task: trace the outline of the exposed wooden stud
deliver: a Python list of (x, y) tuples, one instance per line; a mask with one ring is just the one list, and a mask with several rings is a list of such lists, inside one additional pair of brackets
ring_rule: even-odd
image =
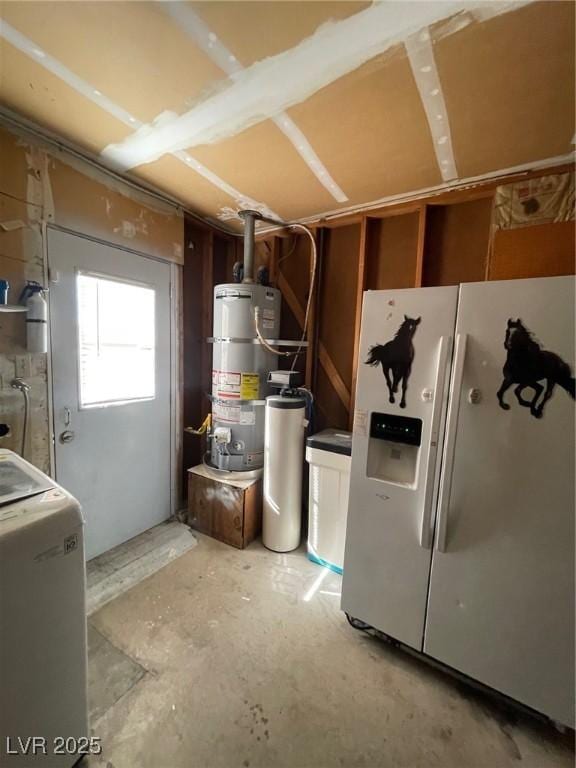
[(492, 260), (494, 249), (494, 241), (496, 232), (494, 216), (495, 214), (495, 195), (492, 199), (492, 208), (490, 220), (490, 229), (489, 233), (484, 274), (484, 280), (487, 281), (490, 279)]
[(269, 274), (270, 282), (273, 286), (277, 284), (279, 271), (279, 261), (281, 253), (281, 240), (277, 235), (272, 238)]
[[(328, 246), (330, 235), (329, 231), (322, 227), (317, 229), (317, 258), (316, 277), (315, 302), (314, 347), (317, 348), (320, 342), (320, 335), (321, 325), (320, 318), (321, 290), (323, 283), (323, 268), (325, 252)], [(313, 392), (316, 391), (318, 382), (318, 370), (319, 362), (318, 355), (312, 355), (312, 369), (311, 382), (310, 386)]]
[(350, 391), (342, 379), (324, 345), (320, 341), (318, 348), (318, 353), (319, 361), (326, 373), (333, 387), (346, 410), (350, 412), (351, 395)]
[[(317, 321), (317, 298), (319, 295), (319, 280), (315, 279), (312, 295), (309, 297), (310, 305), (306, 337), (308, 344), (306, 351), (305, 380), (305, 386), (310, 389), (312, 388), (312, 381), (314, 365), (315, 351), (315, 347), (317, 339), (316, 327)], [(316, 242), (318, 258), (320, 258), (321, 244), (321, 234), (322, 230), (319, 228), (314, 231), (314, 235)], [(310, 273), (312, 266), (312, 248), (310, 245)]]
[(302, 307), (292, 288), (282, 273), (279, 271), (278, 278), (278, 287), (282, 294), (283, 299), (288, 305), (288, 306), (302, 329), (304, 325), (305, 311)]
[[(202, 256), (202, 325), (202, 368), (201, 387), (206, 391), (211, 391), (212, 369), (211, 370), (212, 348), (205, 340), (212, 335), (213, 315), (214, 256), (214, 233), (210, 230), (205, 237)], [(201, 410), (203, 419), (210, 409), (208, 401), (202, 397)]]
[(370, 219), (367, 217), (363, 217), (361, 223), (357, 276), (357, 285), (355, 303), (354, 340), (352, 366), (352, 383), (348, 405), (349, 421), (349, 428), (352, 429), (356, 389), (359, 352), (363, 293), (366, 286), (366, 281)]
[(418, 208), (419, 217), (418, 222), (418, 235), (415, 272), (414, 287), (421, 287), (423, 282), (423, 276), (424, 254), (426, 234), (426, 226), (427, 206), (424, 204)]
[[(318, 358), (320, 363), (324, 369), (336, 391), (346, 410), (350, 409), (350, 392), (336, 368), (328, 352), (322, 342), (318, 343)], [(282, 293), (284, 299), (301, 327), (303, 327), (304, 323), (305, 311), (284, 276), (280, 272), (278, 282), (278, 286)]]

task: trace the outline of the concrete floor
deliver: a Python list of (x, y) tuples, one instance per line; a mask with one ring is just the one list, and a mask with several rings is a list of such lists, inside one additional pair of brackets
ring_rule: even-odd
[(575, 762), (571, 736), (558, 734), (552, 727), (502, 705), (404, 653), (351, 628), (339, 608), (340, 577), (309, 562), (302, 552), (286, 555), (272, 554), (257, 543), (241, 552), (201, 535), (197, 546), (90, 617), (93, 732), (102, 739), (103, 755), (90, 759), (90, 768), (366, 768), (375, 767), (504, 768), (521, 764), (527, 768), (569, 767)]

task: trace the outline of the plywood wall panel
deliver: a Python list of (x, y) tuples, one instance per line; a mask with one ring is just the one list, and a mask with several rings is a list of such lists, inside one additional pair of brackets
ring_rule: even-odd
[(533, 161), (563, 155), (573, 149), (575, 103), (574, 98), (574, 3), (560, 1), (535, 3), (479, 24), (473, 24), (436, 42), (434, 53), (449, 117), (456, 164), (460, 177), (468, 177)]
[(515, 279), (575, 274), (575, 253), (576, 231), (574, 220), (568, 222), (545, 224), (508, 230), (500, 230), (495, 233), (488, 274), (489, 280)]
[(370, 221), (370, 236), (368, 242), (366, 289), (379, 290), (414, 287), (415, 282), (418, 240), (418, 226), (419, 216), (417, 212), (403, 215), (395, 216)]
[(423, 269), (423, 285), (428, 286), (455, 285), (464, 282), (484, 281), (489, 248), (492, 205), (492, 197), (446, 206), (428, 206), (426, 228)]

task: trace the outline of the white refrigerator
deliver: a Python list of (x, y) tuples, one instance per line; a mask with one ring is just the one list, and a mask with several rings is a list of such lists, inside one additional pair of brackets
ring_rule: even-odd
[(357, 392), (354, 419), (351, 482), (342, 595), (342, 610), (397, 640), (563, 724), (574, 727), (574, 432), (575, 280), (569, 276), (537, 279), (464, 284), (460, 286), (367, 292), (364, 296)]

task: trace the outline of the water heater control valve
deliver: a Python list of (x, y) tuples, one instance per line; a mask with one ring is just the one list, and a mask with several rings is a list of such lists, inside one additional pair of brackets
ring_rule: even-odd
[(221, 427), (216, 427), (213, 432), (213, 438), (217, 444), (222, 445), (226, 445), (230, 443), (232, 438), (231, 428)]

